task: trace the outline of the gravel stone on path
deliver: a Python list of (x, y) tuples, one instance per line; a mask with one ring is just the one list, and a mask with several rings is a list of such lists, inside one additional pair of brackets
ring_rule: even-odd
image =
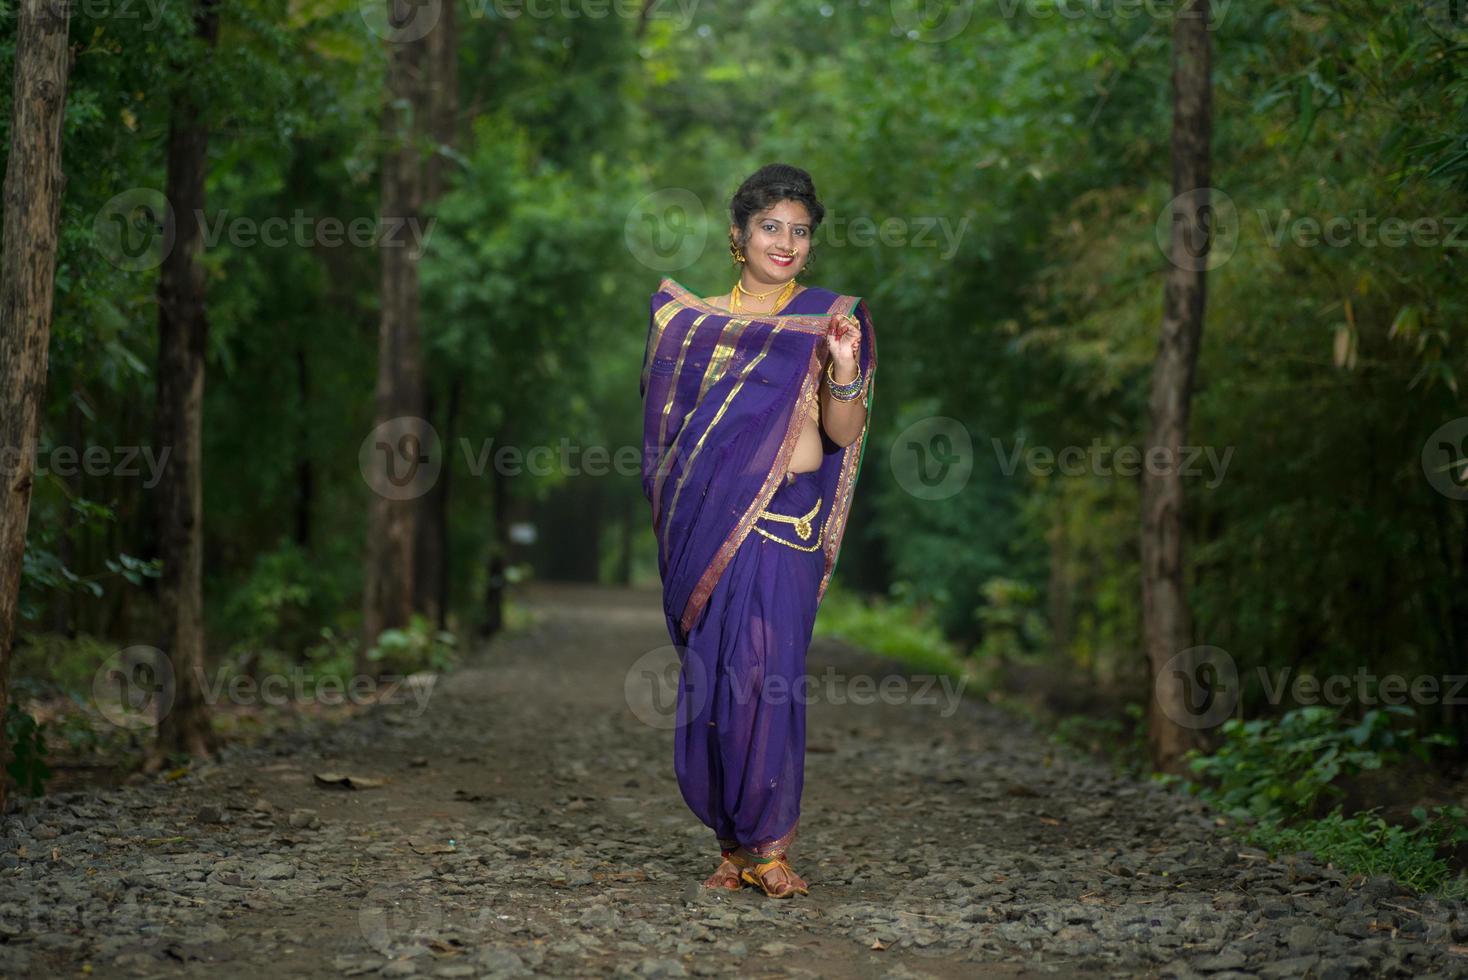
[[(337, 725), (316, 724), (228, 750), (180, 777), (21, 801), (0, 820), (0, 976), (163, 977), (709, 977), (747, 972), (794, 977), (1138, 976), (1196, 978), (1468, 977), (1468, 906), (1416, 895), (1386, 877), (1352, 877), (1301, 854), (1275, 860), (1220, 836), (1212, 814), (1196, 799), (1121, 777), (1054, 749), (1042, 733), (976, 698), (953, 705), (938, 698), (869, 699), (818, 683), (812, 688), (801, 831), (790, 857), (812, 892), (786, 901), (698, 887), (719, 861), (713, 836), (685, 808), (672, 772), (672, 730), (647, 723), (628, 701), (628, 671), (668, 641), (656, 591), (537, 585), (523, 592), (539, 623), (494, 641), (420, 700), (409, 693)], [(902, 677), (901, 670), (836, 641), (817, 640), (808, 657), (810, 675)], [(317, 784), (318, 772), (387, 779), (382, 786), (357, 790)]]

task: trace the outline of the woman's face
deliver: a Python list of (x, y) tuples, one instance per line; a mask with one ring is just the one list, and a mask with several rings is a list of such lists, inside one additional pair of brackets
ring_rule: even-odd
[[(797, 201), (785, 200), (762, 212), (757, 212), (751, 219), (747, 236), (743, 242), (747, 270), (757, 282), (782, 283), (794, 277), (809, 259), (811, 244), (811, 220), (807, 208)], [(730, 227), (738, 240), (738, 229)]]

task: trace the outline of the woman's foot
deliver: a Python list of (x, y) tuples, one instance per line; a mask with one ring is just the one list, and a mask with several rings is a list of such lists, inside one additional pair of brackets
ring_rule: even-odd
[(739, 890), (743, 885), (741, 874), (741, 866), (733, 852), (724, 852), (722, 861), (718, 868), (703, 883), (703, 887), (733, 890)]
[(741, 875), (743, 881), (761, 889), (765, 895), (775, 898), (788, 898), (796, 894), (809, 895), (807, 883), (795, 873), (788, 863), (785, 852), (777, 852), (773, 855), (763, 856), (748, 854), (743, 855)]

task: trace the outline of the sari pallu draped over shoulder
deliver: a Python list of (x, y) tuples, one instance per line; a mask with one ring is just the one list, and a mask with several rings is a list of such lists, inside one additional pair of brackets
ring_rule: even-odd
[(852, 313), (862, 326), (858, 361), (866, 384), (867, 419), (857, 439), (843, 448), (821, 432), (823, 459), (817, 474), (822, 500), (830, 502), (822, 542), (824, 566), (816, 601), (823, 597), (838, 556), (852, 494), (864, 452), (874, 393), (876, 346), (870, 313), (863, 299), (813, 287), (801, 291), (779, 312), (766, 314), (734, 313), (716, 308), (671, 279), (663, 279), (653, 296), (641, 382), (644, 416), (642, 487), (651, 505), (666, 614), (687, 635), (700, 616), (723, 571), (784, 478), (804, 418), (797, 408), (810, 393), (820, 395), (829, 356), (825, 336), (831, 314)]

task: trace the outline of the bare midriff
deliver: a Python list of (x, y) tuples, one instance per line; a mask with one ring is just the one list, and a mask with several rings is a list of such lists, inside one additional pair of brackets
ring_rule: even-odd
[[(819, 469), (823, 458), (823, 448), (819, 428), (819, 401), (814, 399), (797, 404), (795, 411), (804, 413), (800, 431), (787, 466), (787, 473), (806, 472)], [(704, 297), (704, 302), (719, 309), (728, 310), (728, 295)], [(804, 291), (803, 286), (794, 295)]]
[(812, 400), (797, 405), (796, 410), (804, 412), (805, 416), (787, 467), (787, 472), (796, 473), (819, 469), (823, 459), (823, 450), (819, 430), (819, 406), (817, 401)]

